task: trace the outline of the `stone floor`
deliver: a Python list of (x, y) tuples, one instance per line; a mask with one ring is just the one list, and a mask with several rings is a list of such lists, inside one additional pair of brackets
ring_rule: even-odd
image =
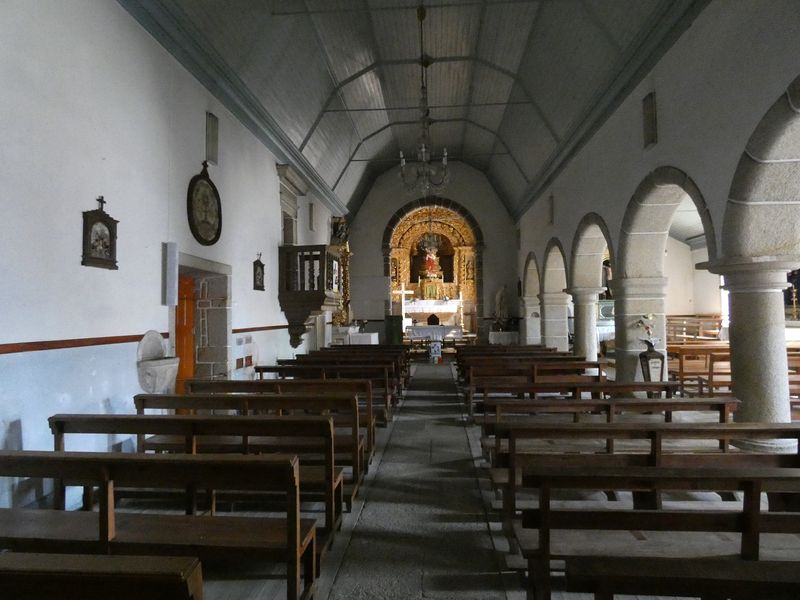
[(465, 430), (459, 401), (449, 365), (420, 365), (415, 367), (414, 377), (366, 497), (365, 505), (328, 598), (332, 600), (379, 599), (493, 599), (506, 597), (489, 531), (468, 437)]

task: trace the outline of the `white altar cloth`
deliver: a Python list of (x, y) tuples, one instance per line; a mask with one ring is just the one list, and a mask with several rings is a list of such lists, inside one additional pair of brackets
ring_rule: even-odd
[(443, 315), (454, 314), (458, 313), (461, 304), (461, 300), (429, 300), (416, 299), (404, 302), (404, 307), (405, 313), (412, 315), (427, 315), (432, 314)]
[(429, 339), (433, 341), (441, 341), (446, 338), (449, 339), (461, 339), (463, 336), (463, 329), (459, 326), (426, 326), (412, 326), (406, 328), (406, 335), (411, 339)]
[(615, 325), (613, 321), (609, 323), (607, 322), (602, 322), (598, 321), (597, 328), (597, 337), (598, 343), (615, 339)]
[(348, 344), (364, 344), (375, 345), (379, 344), (379, 334), (376, 332), (358, 332), (356, 333), (350, 333), (348, 337)]

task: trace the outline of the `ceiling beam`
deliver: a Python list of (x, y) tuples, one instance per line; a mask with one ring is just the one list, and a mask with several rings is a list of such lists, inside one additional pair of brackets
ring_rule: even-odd
[[(493, 136), (502, 143), (507, 155), (509, 155), (526, 183), (530, 182), (520, 164), (502, 137), (499, 133), (470, 119), (458, 117), (458, 118), (436, 119), (432, 121), (432, 125), (439, 123), (451, 123), (464, 122), (485, 131)], [(332, 187), (335, 190), (363, 143), (382, 132), (391, 127), (400, 126), (419, 126), (419, 120), (404, 120), (402, 121), (392, 121), (367, 135), (359, 142), (341, 171)]]
[[(271, 10), (271, 16), (291, 16), (321, 14), (364, 12), (394, 11), (398, 10), (405, 11), (416, 11), (417, 5), (394, 5), (367, 7), (356, 7), (319, 9), (311, 10), (307, 9), (295, 10)], [(445, 9), (476, 6), (483, 4), (485, 0), (460, 0), (445, 3), (443, 2), (430, 2), (425, 5), (426, 10)], [(541, 0), (494, 0), (492, 4), (499, 5), (530, 4), (536, 4), (541, 2)]]
[[(444, 56), (431, 59), (431, 64), (454, 62), (475, 62), (508, 77), (517, 84), (526, 97), (531, 106), (557, 145), (561, 141), (553, 126), (544, 114), (523, 82), (516, 73), (477, 56)], [(378, 60), (360, 70), (338, 83), (329, 95), (316, 117), (299, 148), (302, 152), (337, 96), (341, 88), (377, 69), (382, 68), (401, 65), (419, 64), (419, 58)]]

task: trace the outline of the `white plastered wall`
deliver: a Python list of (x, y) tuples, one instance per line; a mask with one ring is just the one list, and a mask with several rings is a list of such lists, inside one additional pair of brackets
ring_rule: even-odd
[[(278, 246), (282, 235), (275, 158), (153, 39), (116, 3), (84, 0), (27, 2), (22, 0), (0, 3), (0, 77), (4, 81), (0, 102), (0, 127), (5, 142), (0, 147), (0, 178), (4, 183), (0, 245), (0, 343), (144, 334), (149, 328), (167, 332), (169, 308), (161, 304), (161, 243), (175, 241), (180, 252), (232, 266), (232, 329), (286, 324), (277, 296)], [(43, 449), (53, 447), (46, 418), (55, 412), (131, 412), (131, 396), (139, 391), (135, 368), (136, 343), (0, 355), (0, 448)], [(199, 245), (192, 236), (186, 218), (186, 191), (190, 178), (199, 172), (204, 155), (206, 110), (219, 116), (219, 164), (208, 169), (222, 197), (223, 225), (221, 240), (211, 248)], [(118, 220), (118, 272), (81, 266), (81, 211), (95, 209), (97, 195), (105, 195), (107, 211)], [(232, 336), (231, 360), (249, 352), (265, 363), (303, 349), (291, 349), (285, 329)], [(252, 290), (252, 263), (259, 251), (266, 266), (266, 292)], [(306, 240), (327, 240), (329, 212), (317, 205), (317, 231)], [(104, 448), (114, 441), (103, 439), (85, 443), (91, 447)], [(9, 489), (0, 489), (0, 506), (10, 503)], [(307, 230), (306, 216), (301, 212), (298, 230)]]

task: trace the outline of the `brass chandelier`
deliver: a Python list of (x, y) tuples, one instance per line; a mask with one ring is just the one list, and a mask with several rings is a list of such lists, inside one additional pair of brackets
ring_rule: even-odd
[(424, 52), (424, 36), (423, 23), (426, 17), (426, 9), (421, 3), (417, 10), (417, 15), (419, 26), (420, 58), (420, 116), (419, 121), (421, 132), (417, 146), (417, 163), (407, 164), (404, 154), (400, 150), (400, 177), (406, 189), (410, 192), (421, 192), (426, 198), (432, 192), (443, 190), (449, 182), (449, 174), (447, 164), (447, 149), (444, 147), (440, 166), (431, 162), (430, 126), (433, 122), (428, 101), (427, 84), (427, 68), (431, 63), (430, 57), (426, 56)]

